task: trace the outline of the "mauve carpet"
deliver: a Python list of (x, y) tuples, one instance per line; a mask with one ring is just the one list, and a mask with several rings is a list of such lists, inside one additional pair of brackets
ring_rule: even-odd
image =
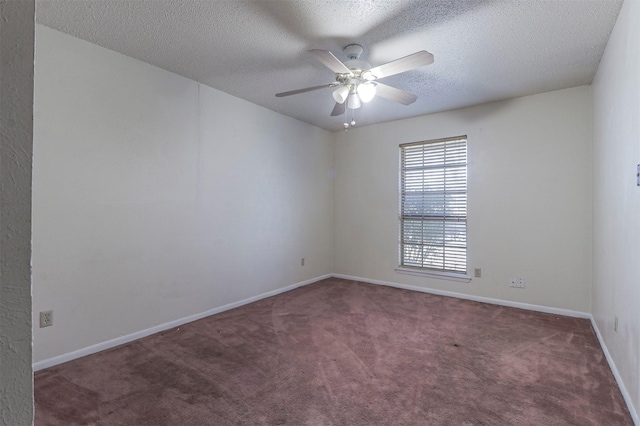
[(331, 278), (96, 354), (35, 373), (35, 425), (43, 425), (524, 425), (634, 425), (589, 321)]

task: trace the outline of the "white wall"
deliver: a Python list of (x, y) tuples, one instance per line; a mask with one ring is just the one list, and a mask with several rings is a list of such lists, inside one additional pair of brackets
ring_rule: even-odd
[(32, 149), (34, 20), (35, 4), (33, 0), (9, 1), (0, 0), (0, 425), (30, 425), (33, 418), (32, 376), (31, 359), (32, 349), (31, 344), (31, 184)]
[[(594, 135), (594, 182), (593, 225), (594, 243), (593, 266), (593, 314), (598, 328), (634, 405), (636, 422), (640, 403), (640, 189), (636, 184), (636, 168), (640, 161), (640, 2), (636, 0), (625, 0), (593, 83), (594, 113), (593, 123)], [(616, 315), (619, 319), (619, 332), (614, 332), (614, 322)]]
[[(332, 272), (332, 134), (275, 113), (181, 77), (42, 26), (37, 25), (33, 191), (33, 300), (34, 320), (40, 310), (54, 309), (54, 326), (34, 329), (34, 361), (41, 361)], [(300, 267), (301, 256), (306, 258), (305, 267)]]
[[(588, 313), (590, 309), (591, 255), (591, 89), (585, 86), (405, 120), (390, 122), (336, 134), (334, 162), (336, 172), (334, 207), (335, 273), (376, 280)], [(468, 269), (482, 268), (482, 278), (463, 283), (396, 274), (394, 270), (398, 265), (399, 143), (468, 135)], [(511, 276), (525, 277), (526, 289), (515, 289), (507, 286)]]

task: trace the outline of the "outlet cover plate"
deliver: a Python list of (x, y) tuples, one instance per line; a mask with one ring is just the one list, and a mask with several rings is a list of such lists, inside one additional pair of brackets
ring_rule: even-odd
[(518, 277), (512, 277), (510, 278), (509, 287), (518, 288), (525, 288), (525, 282), (524, 278)]
[(52, 309), (47, 311), (41, 311), (40, 314), (40, 328), (52, 326), (53, 324), (53, 313)]

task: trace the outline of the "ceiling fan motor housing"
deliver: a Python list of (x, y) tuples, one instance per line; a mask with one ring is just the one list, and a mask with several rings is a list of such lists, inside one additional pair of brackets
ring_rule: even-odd
[[(350, 69), (356, 71), (360, 71), (370, 69), (371, 65), (367, 62), (359, 59), (362, 54), (364, 50), (362, 46), (358, 44), (348, 44), (343, 50), (349, 60), (345, 61), (344, 64), (346, 66)], [(359, 75), (356, 76), (359, 77)]]
[(344, 65), (348, 67), (349, 69), (354, 70), (367, 70), (371, 68), (371, 65), (367, 62), (362, 60), (356, 59), (352, 59), (354, 60), (349, 60), (344, 62)]

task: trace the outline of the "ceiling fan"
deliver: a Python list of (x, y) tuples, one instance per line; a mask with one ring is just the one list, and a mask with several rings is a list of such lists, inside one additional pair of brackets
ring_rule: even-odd
[[(330, 51), (317, 49), (309, 50), (312, 55), (335, 73), (335, 81), (327, 84), (278, 93), (275, 97), (284, 97), (330, 87), (335, 88), (333, 95), (336, 104), (332, 111), (330, 116), (338, 116), (344, 114), (347, 108), (354, 110), (360, 108), (363, 102), (370, 102), (376, 95), (408, 106), (417, 100), (417, 95), (377, 82), (380, 79), (434, 63), (434, 58), (432, 54), (423, 50), (376, 67), (372, 68), (370, 64), (359, 59), (364, 49), (360, 44), (349, 44), (343, 49), (349, 60), (343, 63), (333, 55)], [(350, 125), (345, 122), (345, 130)], [(355, 125), (355, 121), (352, 121), (351, 125)]]

